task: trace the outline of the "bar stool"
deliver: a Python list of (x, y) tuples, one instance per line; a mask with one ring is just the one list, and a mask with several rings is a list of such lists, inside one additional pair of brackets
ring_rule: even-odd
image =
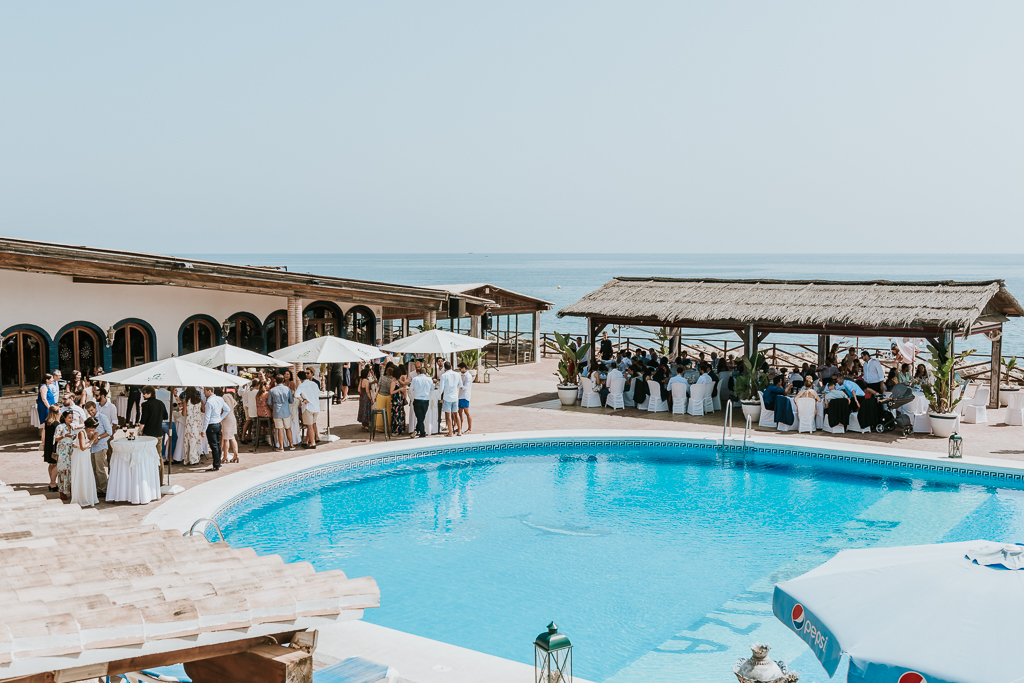
[(370, 436), (369, 440), (372, 442), (374, 440), (377, 428), (377, 415), (380, 414), (383, 427), (383, 431), (386, 441), (390, 440), (391, 436), (389, 420), (387, 413), (384, 409), (375, 408), (371, 410), (370, 419)]
[(273, 445), (273, 422), (272, 418), (262, 417), (257, 416), (254, 420), (254, 423), (252, 428), (253, 438), (253, 446), (252, 453), (256, 452), (260, 443), (261, 431), (262, 424), (266, 424), (268, 428), (268, 444)]

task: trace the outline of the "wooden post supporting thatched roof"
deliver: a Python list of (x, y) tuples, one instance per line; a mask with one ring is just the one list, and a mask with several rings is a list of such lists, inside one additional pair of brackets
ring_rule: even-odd
[(752, 323), (764, 332), (863, 334), (867, 333), (933, 336), (945, 330), (968, 333), (975, 324), (1002, 323), (1009, 317), (1024, 316), (1024, 310), (999, 279), (981, 282), (803, 281), (646, 278), (618, 277), (558, 312), (558, 316), (585, 317), (605, 323), (742, 330)]

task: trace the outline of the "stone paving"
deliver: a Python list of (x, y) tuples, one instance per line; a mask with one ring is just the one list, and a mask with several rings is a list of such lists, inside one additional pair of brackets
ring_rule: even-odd
[[(631, 408), (615, 411), (603, 408), (561, 407), (555, 393), (554, 360), (543, 360), (535, 364), (505, 367), (490, 372), (491, 382), (474, 384), (472, 410), (475, 434), (558, 429), (601, 429), (702, 431), (719, 436), (723, 430), (724, 412), (701, 417), (663, 413), (653, 414)], [(48, 478), (34, 431), (4, 435), (0, 440), (0, 481), (35, 494), (58, 497), (47, 491)], [(988, 410), (989, 424), (962, 425), (964, 452), (969, 455), (1024, 461), (1024, 428), (1003, 425), (1003, 410)], [(899, 436), (895, 433), (834, 435), (819, 431), (811, 435), (757, 428), (758, 437), (769, 437), (774, 433), (789, 439), (811, 438), (836, 441), (848, 445), (868, 442), (889, 447), (944, 453), (947, 448), (947, 440), (926, 435)], [(190, 467), (175, 465), (172, 472), (173, 483), (189, 488), (212, 478), (226, 476), (243, 469), (310, 453), (303, 449), (277, 454), (264, 445), (257, 453), (251, 453), (251, 445), (242, 445), (239, 464), (225, 465), (219, 473), (207, 472), (209, 461)], [(331, 408), (331, 433), (340, 438), (335, 443), (319, 445), (317, 452), (368, 443), (368, 436), (356, 422), (357, 399), (352, 399)], [(98, 507), (140, 520), (161, 502), (143, 505), (101, 502)], [(736, 412), (735, 430), (742, 436), (743, 416)], [(434, 435), (430, 439), (446, 439), (444, 435)]]

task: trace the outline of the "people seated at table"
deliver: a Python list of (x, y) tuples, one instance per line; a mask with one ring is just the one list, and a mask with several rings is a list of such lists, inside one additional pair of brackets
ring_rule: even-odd
[(893, 391), (892, 390), (898, 382), (897, 377), (898, 373), (896, 368), (889, 368), (884, 385), (884, 390), (889, 392)]
[(788, 375), (787, 384), (795, 384), (802, 387), (804, 377), (795, 366)]
[(610, 388), (609, 383), (617, 379), (625, 379), (624, 373), (616, 365), (612, 365), (611, 369), (608, 371), (603, 384), (602, 405), (605, 405), (607, 401), (607, 397), (610, 392)]
[(713, 383), (714, 381), (711, 375), (710, 365), (705, 361), (700, 364), (699, 369), (700, 373), (695, 383), (699, 385)]
[(858, 420), (861, 427), (871, 429), (882, 422), (882, 411), (884, 407), (879, 401), (882, 396), (881, 391), (877, 391), (874, 386), (867, 383), (862, 379), (857, 383), (864, 393), (863, 397), (859, 399)]
[(826, 417), (829, 421), (829, 425), (833, 428), (841, 424), (845, 429), (849, 423), (849, 418), (851, 411), (851, 405), (850, 400), (846, 392), (842, 387), (837, 385), (836, 377), (830, 377), (826, 383), (826, 390), (824, 394), (825, 409)]
[(911, 373), (911, 369), (909, 363), (902, 363), (899, 371), (896, 376), (896, 384), (903, 384), (907, 386), (911, 386), (915, 380)]
[(692, 363), (688, 359), (684, 359), (683, 363), (684, 371), (684, 376), (687, 381), (694, 384), (699, 377), (700, 375), (698, 370), (692, 366)]
[(918, 365), (913, 378), (915, 384), (923, 385), (931, 383), (930, 375), (925, 364), (918, 364)]
[(763, 391), (763, 399), (766, 410), (774, 410), (777, 398), (785, 395), (786, 391), (783, 386), (783, 378), (781, 374), (776, 374), (770, 378), (771, 384)]

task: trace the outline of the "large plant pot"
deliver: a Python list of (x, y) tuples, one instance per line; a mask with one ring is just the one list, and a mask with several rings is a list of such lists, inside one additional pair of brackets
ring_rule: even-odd
[(749, 417), (752, 423), (755, 424), (760, 420), (761, 412), (761, 405), (759, 400), (742, 400), (741, 405), (742, 411), (745, 417)]
[(574, 385), (560, 385), (557, 390), (558, 396), (561, 403), (565, 406), (571, 406), (576, 404), (578, 393), (578, 387)]
[(1010, 397), (1020, 391), (1020, 387), (1016, 386), (1000, 386), (1000, 404), (1003, 408), (1008, 406)]
[(929, 414), (931, 428), (933, 435), (943, 438), (948, 438), (955, 430), (959, 413), (955, 412), (942, 414), (931, 412)]

